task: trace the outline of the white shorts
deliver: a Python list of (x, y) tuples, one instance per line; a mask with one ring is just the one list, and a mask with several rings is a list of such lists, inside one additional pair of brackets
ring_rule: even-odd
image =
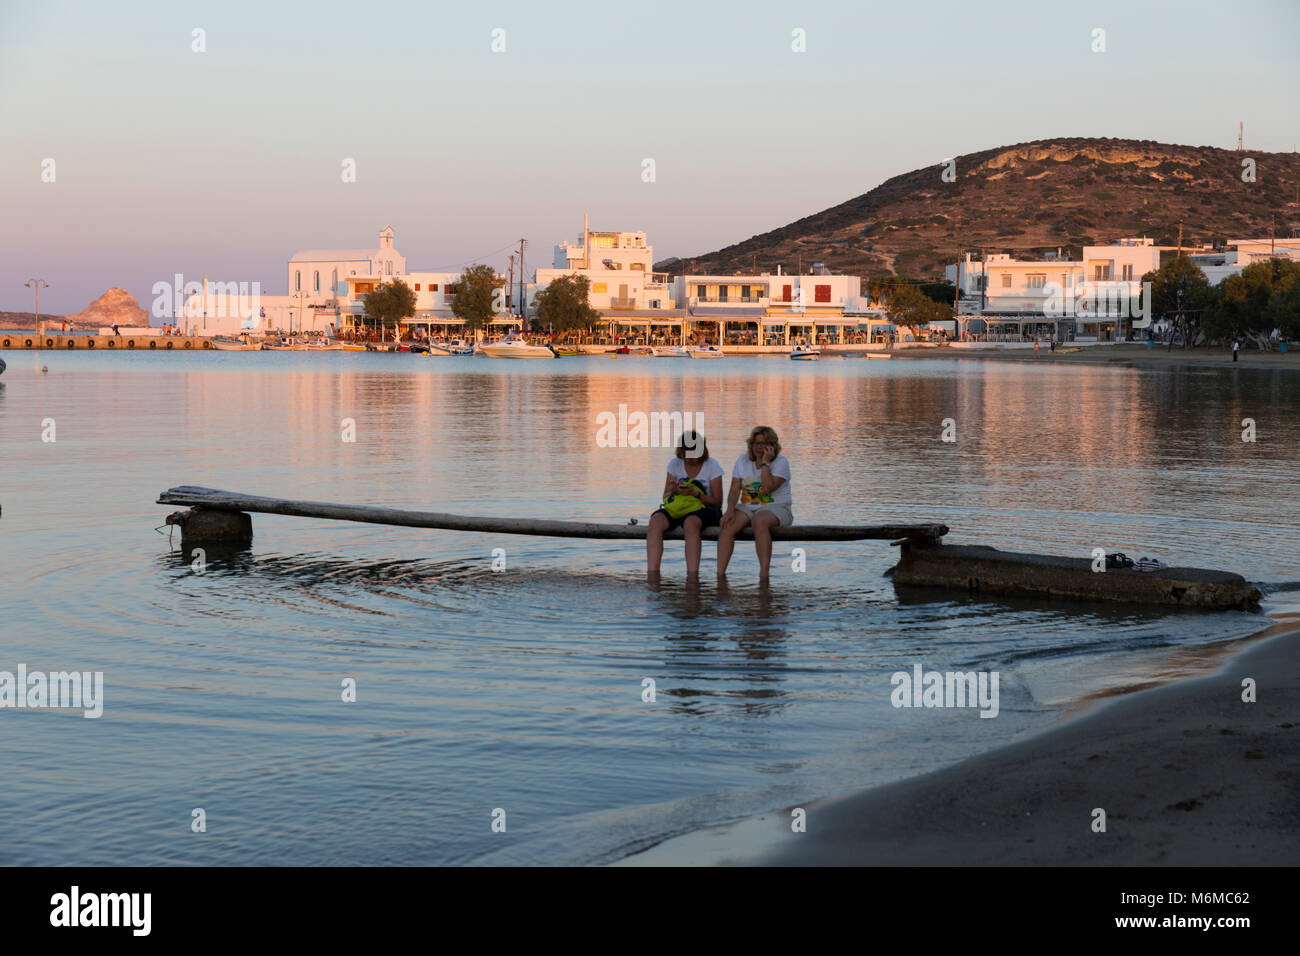
[(741, 503), (736, 506), (738, 510), (748, 515), (752, 521), (753, 516), (760, 511), (768, 511), (778, 518), (778, 527), (788, 527), (792, 525), (792, 514), (790, 509), (784, 506), (775, 504), (747, 504)]

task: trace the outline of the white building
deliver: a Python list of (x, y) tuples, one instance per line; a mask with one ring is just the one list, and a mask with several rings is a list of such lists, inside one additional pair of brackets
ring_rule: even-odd
[(405, 274), (407, 260), (394, 249), (394, 230), (389, 224), (379, 233), (379, 247), (365, 249), (324, 249), (299, 251), (292, 256), (288, 264), (287, 289), (289, 293), (306, 292), (323, 300), (339, 297), (345, 294), (344, 284), (349, 276), (391, 276)]
[(1006, 254), (993, 254), (977, 261), (969, 252), (960, 263), (945, 268), (945, 279), (958, 285), (960, 301), (959, 314), (987, 316), (991, 334), (1021, 336), (1028, 322), (1032, 330), (1047, 325), (1069, 337), (1084, 339), (1109, 339), (1121, 337), (1129, 316), (1128, 303), (1139, 303), (1142, 276), (1159, 268), (1160, 251), (1149, 238), (1124, 238), (1108, 246), (1083, 246), (1081, 261), (1060, 254), (1039, 260), (1017, 260)]
[(576, 275), (587, 277), (589, 284), (588, 301), (591, 306), (610, 318), (623, 319), (635, 312), (663, 313), (666, 320), (674, 308), (672, 283), (667, 275), (653, 272), (653, 250), (644, 232), (596, 232), (589, 230), (584, 216), (584, 231), (581, 241), (563, 242), (555, 247), (552, 268), (537, 268), (535, 276), (536, 291), (540, 292), (559, 276)]
[(1300, 239), (1229, 239), (1223, 250), (1193, 254), (1187, 257), (1204, 272), (1210, 284), (1217, 285), (1230, 276), (1240, 274), (1246, 266), (1273, 258), (1283, 258), (1300, 262)]
[(818, 264), (806, 275), (769, 274), (683, 275), (675, 279), (675, 302), (687, 315), (689, 328), (700, 337), (726, 341), (746, 340), (758, 345), (786, 345), (794, 338), (824, 337), (827, 341), (844, 342), (846, 328), (858, 326), (857, 315), (867, 307), (861, 296), (861, 278), (855, 275), (832, 275)]

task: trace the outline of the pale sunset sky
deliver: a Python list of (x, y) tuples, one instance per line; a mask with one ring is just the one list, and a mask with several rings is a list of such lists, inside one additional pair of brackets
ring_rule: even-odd
[[(1300, 4), (1290, 0), (1250, 3), (845, 2), (475, 3), (77, 2), (6, 0), (0, 6), (0, 310), (31, 311), (30, 277), (45, 278), (41, 312), (77, 312), (112, 285), (125, 287), (148, 309), (153, 283), (173, 278), (260, 282), (266, 294), (284, 294), (286, 260), (298, 249), (372, 246), (388, 222), (411, 270), (451, 271), (478, 260), (502, 267), (520, 237), (528, 238), (528, 272), (550, 262), (554, 243), (580, 233), (584, 211), (595, 229), (646, 230), (657, 259), (705, 253), (843, 202), (900, 173), (976, 150), (1054, 136), (1106, 136), (1232, 148), (1243, 120), (1248, 150), (1292, 151), (1300, 138), (1295, 99), (1300, 88)], [(342, 162), (356, 161), (356, 183), (342, 182)], [(791, 50), (795, 29), (806, 31), (806, 53)], [(1092, 52), (1096, 28), (1105, 29), (1105, 53)], [(193, 30), (203, 29), (206, 52), (193, 52)], [(646, 158), (655, 160), (655, 182), (642, 182)], [(46, 159), (54, 160), (55, 182), (41, 181)], [(504, 52), (492, 51), (494, 29), (504, 30)]]

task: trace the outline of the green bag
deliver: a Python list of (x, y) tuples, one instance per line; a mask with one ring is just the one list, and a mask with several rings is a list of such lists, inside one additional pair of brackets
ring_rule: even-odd
[[(664, 511), (672, 518), (680, 518), (707, 507), (700, 499), (692, 495), (672, 493), (665, 498), (662, 506)], [(684, 481), (702, 492), (707, 491), (703, 483), (696, 479), (688, 479)]]

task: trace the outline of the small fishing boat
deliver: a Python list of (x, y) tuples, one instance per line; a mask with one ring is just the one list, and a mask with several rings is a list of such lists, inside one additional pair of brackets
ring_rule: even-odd
[(574, 356), (584, 354), (580, 347), (571, 345), (558, 345), (553, 347), (553, 349), (557, 356)]
[(308, 344), (308, 349), (312, 351), (338, 351), (342, 350), (342, 343), (329, 341), (314, 342)]
[(475, 354), (475, 343), (458, 338), (450, 341), (446, 347), (451, 355), (471, 355)]
[(656, 357), (679, 358), (688, 358), (689, 356), (686, 348), (679, 346), (661, 346), (652, 348), (652, 354)]
[(820, 358), (821, 354), (820, 350), (813, 348), (799, 346), (795, 346), (790, 353), (790, 360), (815, 361)]
[(248, 342), (239, 339), (217, 336), (212, 339), (213, 348), (224, 351), (250, 351), (261, 350), (261, 344)]
[(524, 339), (512, 335), (500, 342), (481, 347), (478, 351), (487, 356), (493, 358), (522, 359), (553, 359), (557, 357), (549, 347), (530, 344)]
[(362, 343), (344, 342), (339, 345), (342, 351), (366, 351), (368, 347)]
[(711, 346), (691, 347), (687, 349), (689, 358), (694, 359), (720, 359), (724, 357), (724, 353), (720, 349), (715, 346)]

